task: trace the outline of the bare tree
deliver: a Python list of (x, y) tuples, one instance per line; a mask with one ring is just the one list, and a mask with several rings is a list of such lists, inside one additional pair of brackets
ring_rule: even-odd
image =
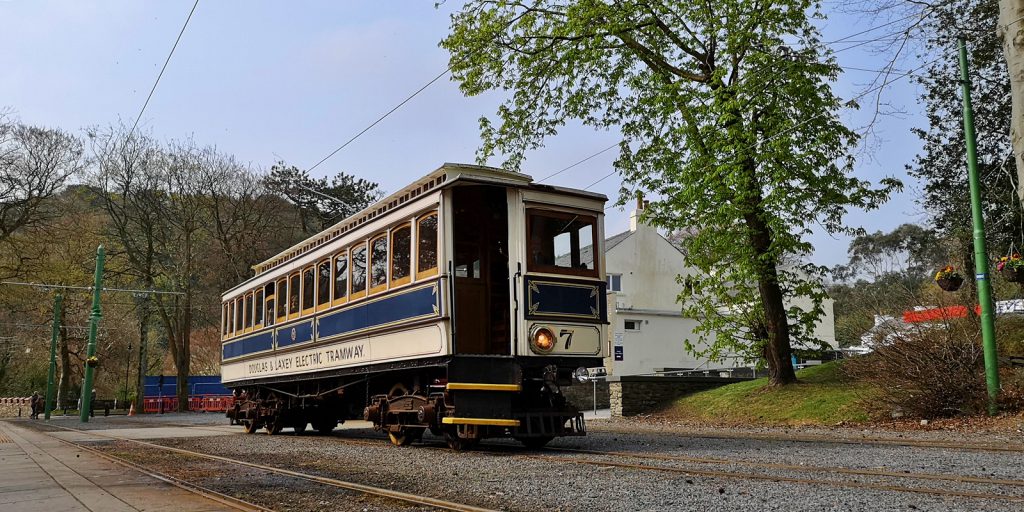
[(8, 121), (4, 115), (0, 113), (0, 241), (6, 241), (19, 229), (38, 224), (56, 212), (49, 212), (44, 208), (45, 202), (63, 188), (69, 177), (82, 169), (82, 142), (72, 135), (57, 129), (46, 129)]

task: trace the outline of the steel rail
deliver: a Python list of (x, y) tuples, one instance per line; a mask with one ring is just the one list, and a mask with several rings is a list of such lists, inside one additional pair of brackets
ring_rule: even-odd
[[(962, 443), (955, 443), (943, 441), (879, 438), (836, 438), (824, 435), (807, 434), (783, 435), (747, 433), (704, 433), (697, 431), (683, 431), (657, 431), (658, 434), (674, 434), (679, 436), (705, 439), (782, 441), (789, 442), (823, 443), (861, 445), (907, 446), (906, 447), (952, 449), (966, 451), (1018, 452), (1024, 452), (1024, 444)], [(613, 428), (589, 427), (589, 432), (622, 433), (636, 434), (645, 432), (629, 431)]]
[(275, 512), (274, 510), (201, 486), (143, 466), (131, 461), (105, 453), (99, 450), (52, 436), (55, 439), (72, 447), (83, 450), (113, 463), (125, 466), (158, 480), (219, 503), (245, 512)]
[(603, 456), (613, 456), (657, 460), (674, 461), (705, 464), (738, 465), (761, 468), (811, 472), (828, 472), (851, 475), (946, 481), (961, 483), (971, 483), (991, 485), (1000, 485), (1024, 487), (1024, 480), (1003, 479), (965, 475), (934, 473), (908, 473), (884, 470), (861, 469), (832, 466), (821, 466), (763, 462), (728, 459), (707, 458), (662, 454), (651, 454), (635, 452), (610, 451), (606, 452), (595, 450), (564, 448), (551, 448), (545, 451), (551, 451)]
[[(497, 512), (492, 509), (488, 509), (449, 501), (441, 499), (382, 488), (284, 469), (195, 451), (106, 434), (101, 434), (95, 431), (77, 429), (56, 425), (51, 425), (58, 428), (82, 434), (137, 444), (142, 446), (210, 460), (243, 466), (323, 484), (330, 486), (419, 505), (457, 512)], [(71, 443), (77, 446), (82, 447), (79, 443)]]
[(1016, 496), (953, 490), (918, 487), (911, 487), (887, 484), (792, 477), (752, 473), (657, 466), (592, 460), (541, 455), (529, 455), (525, 457), (551, 462), (565, 462), (583, 465), (594, 465), (602, 467), (611, 467), (641, 470), (748, 480), (762, 480), (766, 481), (842, 487), (944, 496), (1019, 502), (1024, 502), (1024, 496)]

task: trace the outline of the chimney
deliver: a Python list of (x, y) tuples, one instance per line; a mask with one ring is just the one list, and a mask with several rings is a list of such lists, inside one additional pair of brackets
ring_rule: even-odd
[(639, 220), (639, 216), (649, 203), (650, 202), (644, 200), (642, 192), (637, 192), (637, 199), (636, 208), (630, 215), (630, 231), (635, 232), (639, 224), (643, 224)]

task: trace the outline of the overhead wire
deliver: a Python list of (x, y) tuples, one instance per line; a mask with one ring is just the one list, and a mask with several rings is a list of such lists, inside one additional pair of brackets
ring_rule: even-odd
[(136, 128), (152, 97), (166, 69), (198, 5), (199, 0), (196, 0), (190, 11), (156, 79), (142, 107), (126, 137), (130, 137)]

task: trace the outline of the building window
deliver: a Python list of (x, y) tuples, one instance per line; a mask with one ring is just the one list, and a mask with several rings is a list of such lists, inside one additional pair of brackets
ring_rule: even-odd
[(621, 274), (606, 274), (607, 288), (608, 291), (621, 292)]
[(624, 327), (625, 331), (634, 332), (638, 332), (641, 330), (641, 326), (642, 320), (624, 320)]

